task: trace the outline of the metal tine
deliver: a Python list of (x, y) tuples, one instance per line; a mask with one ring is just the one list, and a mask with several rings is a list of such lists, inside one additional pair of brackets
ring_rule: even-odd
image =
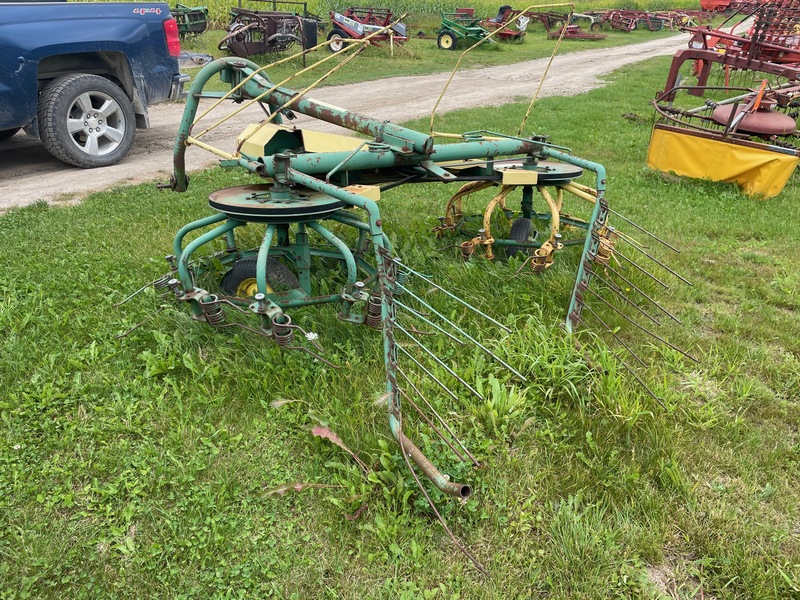
[(164, 279), (163, 276), (159, 278), (146, 284), (141, 287), (121, 301), (111, 305), (115, 308), (121, 306), (128, 302), (149, 287), (153, 286), (159, 281)]
[(393, 260), (401, 267), (408, 272), (418, 277), (419, 277), (427, 283), (433, 286), (464, 306), (480, 315), (507, 332), (512, 333), (511, 329), (467, 303), (462, 299), (448, 291), (434, 282), (426, 276), (416, 271), (402, 263), (399, 259), (395, 258)]
[(653, 256), (626, 236), (620, 236), (621, 239), (643, 254), (670, 273), (688, 285), (693, 287), (692, 283), (659, 260)]
[(423, 365), (410, 353), (399, 344), (395, 346), (410, 359), (432, 379), (450, 396), (455, 400), (460, 402), (460, 398)]
[(613, 256), (618, 257), (623, 259), (629, 263), (641, 272), (649, 277), (664, 288), (666, 289), (670, 289), (670, 286), (656, 277), (637, 263), (623, 254), (619, 252), (615, 252)]
[[(647, 385), (635, 371), (635, 370), (626, 363), (623, 358), (618, 355), (612, 348), (608, 348), (609, 351), (626, 369), (655, 401), (663, 408), (668, 410), (663, 402)], [(583, 322), (579, 316), (578, 318), (578, 322)]]
[(421, 319), (428, 324), (447, 336), (460, 345), (464, 345), (465, 342), (448, 332), (440, 326), (428, 319), (419, 312), (401, 302), (395, 298), (394, 303), (398, 306), (410, 312)]
[(437, 316), (442, 319), (462, 335), (472, 342), (488, 355), (510, 371), (523, 381), (528, 381), (527, 378), (475, 339), (454, 323), (450, 321), (443, 315), (424, 300), (412, 292), (402, 284), (398, 283), (398, 285), (403, 291), (416, 300)]
[(439, 414), (421, 392), (400, 367), (398, 365), (398, 371), (432, 412), (443, 426), (462, 449), (477, 468), (481, 464), (475, 459), (466, 446), (451, 429), (443, 418)]
[(618, 285), (611, 280), (607, 280), (594, 271), (593, 272), (593, 276), (603, 283), (614, 293), (619, 297), (632, 306), (638, 311), (652, 321), (656, 325), (660, 326), (661, 322), (656, 319), (626, 296)]
[(451, 443), (433, 423), (421, 410), (419, 407), (403, 389), (399, 388), (397, 389), (403, 397), (440, 438), (454, 453), (462, 462), (467, 462), (467, 460)]
[(626, 320), (644, 332), (693, 361), (700, 364), (700, 361), (662, 337), (650, 331), (634, 320), (629, 317), (590, 288), (587, 288), (588, 291)]
[(613, 331), (609, 325), (586, 304), (582, 303), (583, 308), (587, 309), (590, 313), (593, 316), (600, 322), (601, 326), (608, 330), (608, 331), (614, 338), (619, 343), (630, 353), (643, 368), (647, 369), (647, 366), (641, 359), (626, 343), (617, 333)]
[(409, 332), (399, 324), (395, 323), (395, 326), (426, 353), (436, 362), (446, 370), (457, 380), (481, 400), (485, 400), (485, 397), (471, 386), (428, 348), (418, 340)]
[(642, 227), (628, 218), (621, 214), (607, 207), (608, 212), (613, 214), (634, 227), (638, 230), (649, 236), (663, 245), (677, 253), (681, 253), (681, 251), (652, 233)]
[(656, 307), (665, 314), (677, 323), (682, 325), (682, 322), (663, 307), (651, 297), (639, 288), (623, 275), (607, 264), (603, 267), (622, 279), (629, 285), (649, 301)]

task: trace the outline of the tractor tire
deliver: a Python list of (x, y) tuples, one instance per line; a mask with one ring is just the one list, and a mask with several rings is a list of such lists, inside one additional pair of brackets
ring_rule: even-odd
[[(257, 257), (248, 257), (235, 261), (231, 269), (226, 272), (221, 281), (221, 286), (225, 294), (245, 298), (251, 298), (257, 293), (256, 280), (256, 271)], [(268, 292), (285, 291), (299, 287), (299, 281), (296, 275), (284, 264), (275, 258), (267, 257), (267, 278)]]
[[(533, 232), (532, 220), (524, 217), (518, 217), (512, 224), (508, 238), (514, 241), (528, 242), (537, 235)], [(527, 251), (527, 248), (520, 246), (507, 246), (507, 255), (510, 257), (516, 256), (517, 253)]]
[(590, 26), (590, 30), (596, 32), (602, 30), (601, 23), (597, 22), (593, 22)]
[(116, 164), (127, 154), (133, 144), (136, 124), (132, 103), (124, 91), (108, 79), (93, 74), (74, 74), (56, 78), (45, 87), (40, 96), (38, 114), (40, 135), (45, 148), (56, 158), (68, 164), (84, 168), (102, 167)]
[(5, 130), (0, 130), (0, 141), (3, 141), (9, 139), (15, 135), (19, 131), (19, 127)]
[(348, 43), (343, 40), (348, 37), (344, 31), (334, 28), (336, 29), (331, 30), (326, 39), (331, 42), (328, 47), (331, 53), (335, 53), (342, 50), (348, 46)]
[(440, 49), (446, 50), (455, 51), (457, 47), (457, 38), (456, 34), (451, 31), (442, 31), (438, 36), (437, 40), (437, 44)]

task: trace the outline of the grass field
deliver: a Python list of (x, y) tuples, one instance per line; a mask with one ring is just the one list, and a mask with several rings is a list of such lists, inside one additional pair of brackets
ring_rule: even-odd
[[(650, 365), (642, 374), (666, 405), (657, 406), (610, 358), (603, 344), (584, 334), (580, 352), (560, 329), (578, 257), (566, 255), (542, 277), (511, 277), (517, 263), (459, 262), (429, 234), (451, 191), (440, 185), (403, 187), (386, 194), (380, 203), (386, 228), (404, 260), (514, 327), (510, 337), (481, 330), (533, 383), (523, 388), (467, 351), (458, 361), (475, 385), (491, 391), (484, 402), (436, 397), (436, 403), (485, 467), (475, 471), (460, 464), (423, 426), (412, 425), (413, 436), (443, 470), (475, 487), (475, 496), (465, 504), (434, 496), (453, 530), (493, 575), (485, 579), (451, 545), (417, 490), (389, 433), (379, 396), (384, 382), (379, 334), (338, 322), (332, 308), (297, 310), (295, 322), (319, 334), (329, 359), (346, 367), (338, 372), (242, 331), (213, 332), (151, 289), (118, 309), (113, 304), (162, 273), (175, 231), (209, 212), (205, 197), (212, 190), (249, 181), (242, 172), (215, 169), (195, 175), (185, 196), (142, 184), (93, 195), (76, 207), (49, 207), (41, 203), (0, 216), (0, 388), (0, 598), (310, 598), (791, 598), (800, 596), (800, 278), (796, 265), (800, 224), (800, 193), (796, 174), (782, 194), (768, 202), (749, 199), (732, 186), (660, 177), (644, 168), (652, 94), (664, 81), (669, 59), (657, 59), (616, 72), (609, 87), (573, 98), (550, 98), (537, 103), (530, 128), (608, 168), (610, 206), (681, 247), (669, 262), (695, 285), (674, 287), (658, 296), (685, 324), (664, 326), (662, 333), (700, 358), (698, 366), (626, 329), (621, 332)], [(518, 105), (446, 114), (439, 129), (515, 131), (526, 106)], [(309, 433), (319, 423), (329, 427), (371, 467), (366, 477), (344, 452)], [(282, 494), (280, 488), (295, 481), (321, 486)]]

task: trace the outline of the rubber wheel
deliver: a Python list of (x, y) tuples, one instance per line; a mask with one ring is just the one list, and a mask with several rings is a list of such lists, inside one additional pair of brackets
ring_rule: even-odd
[[(508, 238), (514, 241), (529, 242), (533, 234), (533, 225), (531, 219), (523, 217), (518, 217), (512, 224)], [(527, 248), (520, 246), (508, 246), (507, 251), (508, 256), (513, 257), (519, 252), (528, 250)]]
[[(221, 286), (226, 294), (244, 298), (253, 298), (257, 292), (256, 275), (257, 257), (248, 257), (235, 262), (230, 270), (226, 272), (221, 281)], [(267, 257), (267, 276), (268, 294), (277, 291), (283, 291), (299, 287), (299, 281), (296, 275), (284, 264), (275, 258)]]
[(89, 168), (112, 165), (120, 161), (130, 150), (135, 134), (135, 117), (131, 101), (122, 89), (107, 79), (92, 74), (77, 74), (56, 78), (45, 87), (40, 97), (38, 114), (40, 134), (45, 147), (52, 155), (64, 162), (78, 167)]
[(9, 139), (15, 135), (20, 129), (19, 127), (5, 130), (0, 130), (0, 141), (3, 141)]
[(600, 31), (601, 29), (601, 24), (598, 22), (593, 22), (590, 27), (590, 30), (593, 31)]
[(438, 36), (437, 40), (437, 44), (440, 49), (446, 50), (455, 51), (457, 46), (457, 36), (453, 32), (449, 31), (442, 31)]
[(327, 40), (331, 42), (328, 47), (329, 51), (333, 53), (337, 52), (347, 47), (348, 43), (343, 40), (348, 37), (345, 32), (339, 29), (334, 29), (327, 35)]

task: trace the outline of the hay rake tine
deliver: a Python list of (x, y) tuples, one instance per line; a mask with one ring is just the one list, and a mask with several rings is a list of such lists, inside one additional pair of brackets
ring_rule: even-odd
[(398, 388), (398, 390), (403, 397), (438, 436), (456, 455), (462, 462), (467, 462), (467, 460), (451, 443), (434, 424), (427, 415), (426, 416), (419, 407), (402, 388)]
[(592, 308), (584, 303), (583, 308), (587, 309), (592, 316), (610, 333), (615, 340), (623, 346), (644, 369), (647, 369), (647, 365), (642, 360), (612, 328), (598, 315), (593, 310)]
[(454, 295), (444, 288), (440, 286), (424, 275), (403, 264), (399, 259), (395, 259), (395, 262), (406, 271), (420, 278), (427, 283), (446, 294), (451, 298), (456, 301), (485, 318), (507, 332), (508, 333), (512, 333), (511, 329), (469, 304), (462, 299)]
[(474, 457), (463, 442), (460, 439), (451, 429), (447, 423), (439, 414), (417, 387), (398, 365), (398, 371), (436, 417), (445, 429), (458, 444), (471, 461), (476, 467), (480, 467), (480, 463)]
[(681, 251), (670, 244), (626, 217), (610, 208), (607, 208), (608, 211), (634, 227), (638, 230), (670, 249), (679, 254)]
[(655, 325), (660, 326), (661, 322), (656, 319), (626, 296), (624, 294), (617, 284), (600, 276), (597, 272), (593, 272), (594, 277), (598, 279), (600, 282), (605, 284), (609, 290), (633, 307), (643, 315), (652, 321)]
[[(456, 337), (424, 316), (419, 312), (408, 306), (396, 299), (394, 301), (396, 305), (410, 312), (448, 337), (460, 345), (465, 345), (464, 341)], [(434, 335), (432, 332), (428, 333), (415, 331), (414, 333), (421, 334)]]
[(442, 319), (452, 327), (459, 333), (475, 344), (479, 348), (489, 356), (506, 368), (523, 381), (528, 381), (526, 377), (480, 343), (455, 324), (450, 321), (428, 303), (399, 283), (398, 285), (401, 289), (423, 305), (429, 310)]
[(410, 353), (398, 344), (396, 348), (411, 360), (436, 383), (450, 396), (455, 400), (460, 402), (460, 398), (443, 383)]
[(634, 320), (629, 317), (617, 308), (591, 289), (587, 288), (588, 291), (626, 320), (639, 329), (674, 350), (698, 364), (701, 364), (699, 360), (660, 336), (649, 330)]
[[(618, 354), (611, 348), (606, 347), (609, 351), (620, 363), (637, 381), (645, 390), (664, 410), (668, 410), (662, 400), (655, 394), (630, 365)], [(585, 324), (581, 318), (577, 317), (578, 321)]]
[(149, 315), (142, 320), (138, 323), (123, 333), (116, 336), (115, 335), (115, 339), (121, 339), (127, 337), (131, 333), (142, 326), (163, 311), (167, 306), (161, 306), (157, 311)]
[(477, 397), (482, 400), (486, 398), (476, 390), (461, 377), (456, 372), (437, 356), (428, 348), (418, 340), (407, 330), (395, 322), (395, 326), (435, 361), (446, 370), (453, 377)]
[(643, 254), (657, 264), (674, 276), (690, 286), (693, 286), (693, 284), (661, 261), (653, 256), (641, 247), (625, 236), (620, 236), (621, 239)]
[(616, 252), (613, 256), (621, 258), (660, 285), (665, 289), (670, 289), (670, 286), (656, 277), (637, 263), (620, 252)]
[(134, 292), (121, 301), (113, 304), (112, 307), (116, 308), (125, 304), (142, 292), (148, 288), (151, 287), (158, 290), (163, 290), (166, 286), (169, 277), (168, 275), (162, 276), (142, 286)]
[(682, 324), (680, 320), (663, 307), (623, 275), (608, 264), (604, 267), (622, 279), (629, 285), (649, 301), (657, 308), (677, 323)]

